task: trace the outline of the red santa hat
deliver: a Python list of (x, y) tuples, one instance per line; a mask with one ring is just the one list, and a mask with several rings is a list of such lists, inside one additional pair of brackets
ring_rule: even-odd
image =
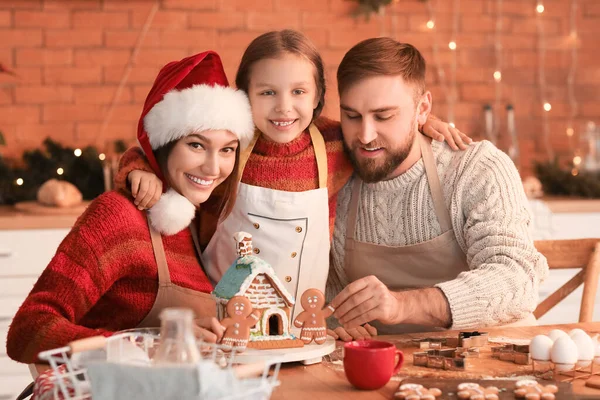
[[(237, 136), (243, 149), (247, 146), (254, 134), (254, 126), (249, 102), (245, 92), (230, 88), (219, 55), (211, 50), (175, 62), (171, 62), (161, 69), (146, 99), (138, 126), (138, 140), (151, 166), (167, 188), (167, 183), (152, 151), (195, 132), (210, 130), (228, 130)], [(168, 189), (150, 211), (150, 220), (155, 229), (164, 234), (170, 235), (178, 232), (185, 228), (195, 216), (195, 206), (184, 197), (172, 189)]]

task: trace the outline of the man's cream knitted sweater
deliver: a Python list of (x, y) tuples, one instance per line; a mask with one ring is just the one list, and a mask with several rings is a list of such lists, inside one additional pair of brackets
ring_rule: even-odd
[[(459, 244), (465, 253), (470, 271), (461, 273), (453, 280), (435, 285), (443, 291), (450, 304), (454, 330), (510, 323), (523, 318), (535, 309), (538, 302), (538, 286), (548, 273), (547, 261), (534, 247), (529, 228), (531, 216), (518, 172), (509, 157), (487, 141), (475, 143), (465, 151), (453, 152), (446, 144), (434, 141), (432, 145), (446, 205), (450, 211), (453, 227)], [(435, 213), (422, 159), (404, 173), (395, 179), (363, 185), (355, 235), (357, 241), (392, 246), (405, 246), (423, 242), (438, 236), (442, 233)], [(329, 299), (349, 283), (343, 269), (347, 219), (353, 181), (351, 178), (339, 195), (332, 251), (332, 262), (327, 290)]]

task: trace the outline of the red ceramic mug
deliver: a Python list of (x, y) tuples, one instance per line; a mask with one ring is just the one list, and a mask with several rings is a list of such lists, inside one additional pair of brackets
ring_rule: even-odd
[[(394, 346), (394, 344), (388, 342), (375, 340), (363, 340), (357, 341), (349, 342), (344, 345), (344, 370), (347, 378), (352, 385), (359, 389), (371, 390), (378, 389), (382, 387), (389, 382), (390, 378), (399, 371), (403, 363), (404, 358), (403, 353)], [(396, 354), (399, 360), (396, 363)]]

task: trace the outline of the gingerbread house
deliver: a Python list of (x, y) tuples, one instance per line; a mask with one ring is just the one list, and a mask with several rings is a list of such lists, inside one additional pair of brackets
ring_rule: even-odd
[(259, 310), (260, 314), (258, 322), (251, 330), (248, 347), (261, 348), (272, 348), (295, 347), (301, 346), (302, 342), (291, 333), (291, 313), (295, 300), (277, 277), (272, 267), (264, 260), (253, 254), (251, 233), (239, 232), (234, 235), (238, 257), (222, 277), (212, 293), (217, 303), (217, 315), (219, 320), (228, 317), (226, 309), (227, 302), (234, 296), (243, 296), (249, 299), (254, 310)]

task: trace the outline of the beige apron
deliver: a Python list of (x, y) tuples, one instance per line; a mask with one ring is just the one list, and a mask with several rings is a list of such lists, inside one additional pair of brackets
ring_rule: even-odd
[[(157, 295), (152, 308), (145, 318), (139, 323), (138, 328), (149, 327), (161, 327), (159, 316), (162, 310), (168, 307), (185, 307), (190, 308), (194, 311), (196, 318), (203, 316), (211, 316), (216, 317), (216, 305), (215, 301), (210, 294), (197, 291), (191, 289), (178, 286), (172, 283), (167, 263), (161, 234), (156, 231), (148, 222), (153, 249), (158, 269), (159, 285)], [(196, 230), (192, 223), (190, 227), (196, 250), (200, 255)]]
[[(238, 187), (238, 196), (232, 211), (224, 221), (219, 224), (216, 231), (202, 255), (207, 274), (213, 283), (218, 282), (237, 257), (234, 236), (236, 232), (243, 231), (251, 233), (254, 251), (257, 255), (270, 264), (288, 292), (299, 302), (301, 294), (309, 288), (317, 288), (324, 293), (328, 272), (330, 244), (329, 229), (329, 198), (327, 186), (327, 157), (325, 143), (321, 132), (312, 124), (309, 129), (318, 168), (319, 188), (300, 192), (293, 192), (277, 190), (240, 183)], [(240, 177), (259, 136), (257, 133), (249, 146), (240, 156)], [(292, 320), (302, 311), (300, 307), (293, 306)]]
[[(355, 177), (347, 222), (345, 249), (345, 268), (348, 278), (353, 281), (373, 274), (392, 291), (400, 291), (410, 289), (432, 287), (436, 284), (454, 279), (462, 272), (469, 270), (465, 255), (458, 243), (452, 227), (450, 213), (445, 205), (442, 191), (431, 146), (422, 135), (418, 133), (417, 138), (419, 143), (436, 216), (443, 234), (430, 240), (412, 245), (396, 247), (366, 243), (355, 240), (355, 233), (362, 181)], [(373, 325), (377, 327), (379, 334), (393, 334), (397, 333), (442, 330), (442, 328), (407, 324), (387, 325), (374, 321)], [(532, 316), (518, 322), (531, 325), (535, 320)]]

